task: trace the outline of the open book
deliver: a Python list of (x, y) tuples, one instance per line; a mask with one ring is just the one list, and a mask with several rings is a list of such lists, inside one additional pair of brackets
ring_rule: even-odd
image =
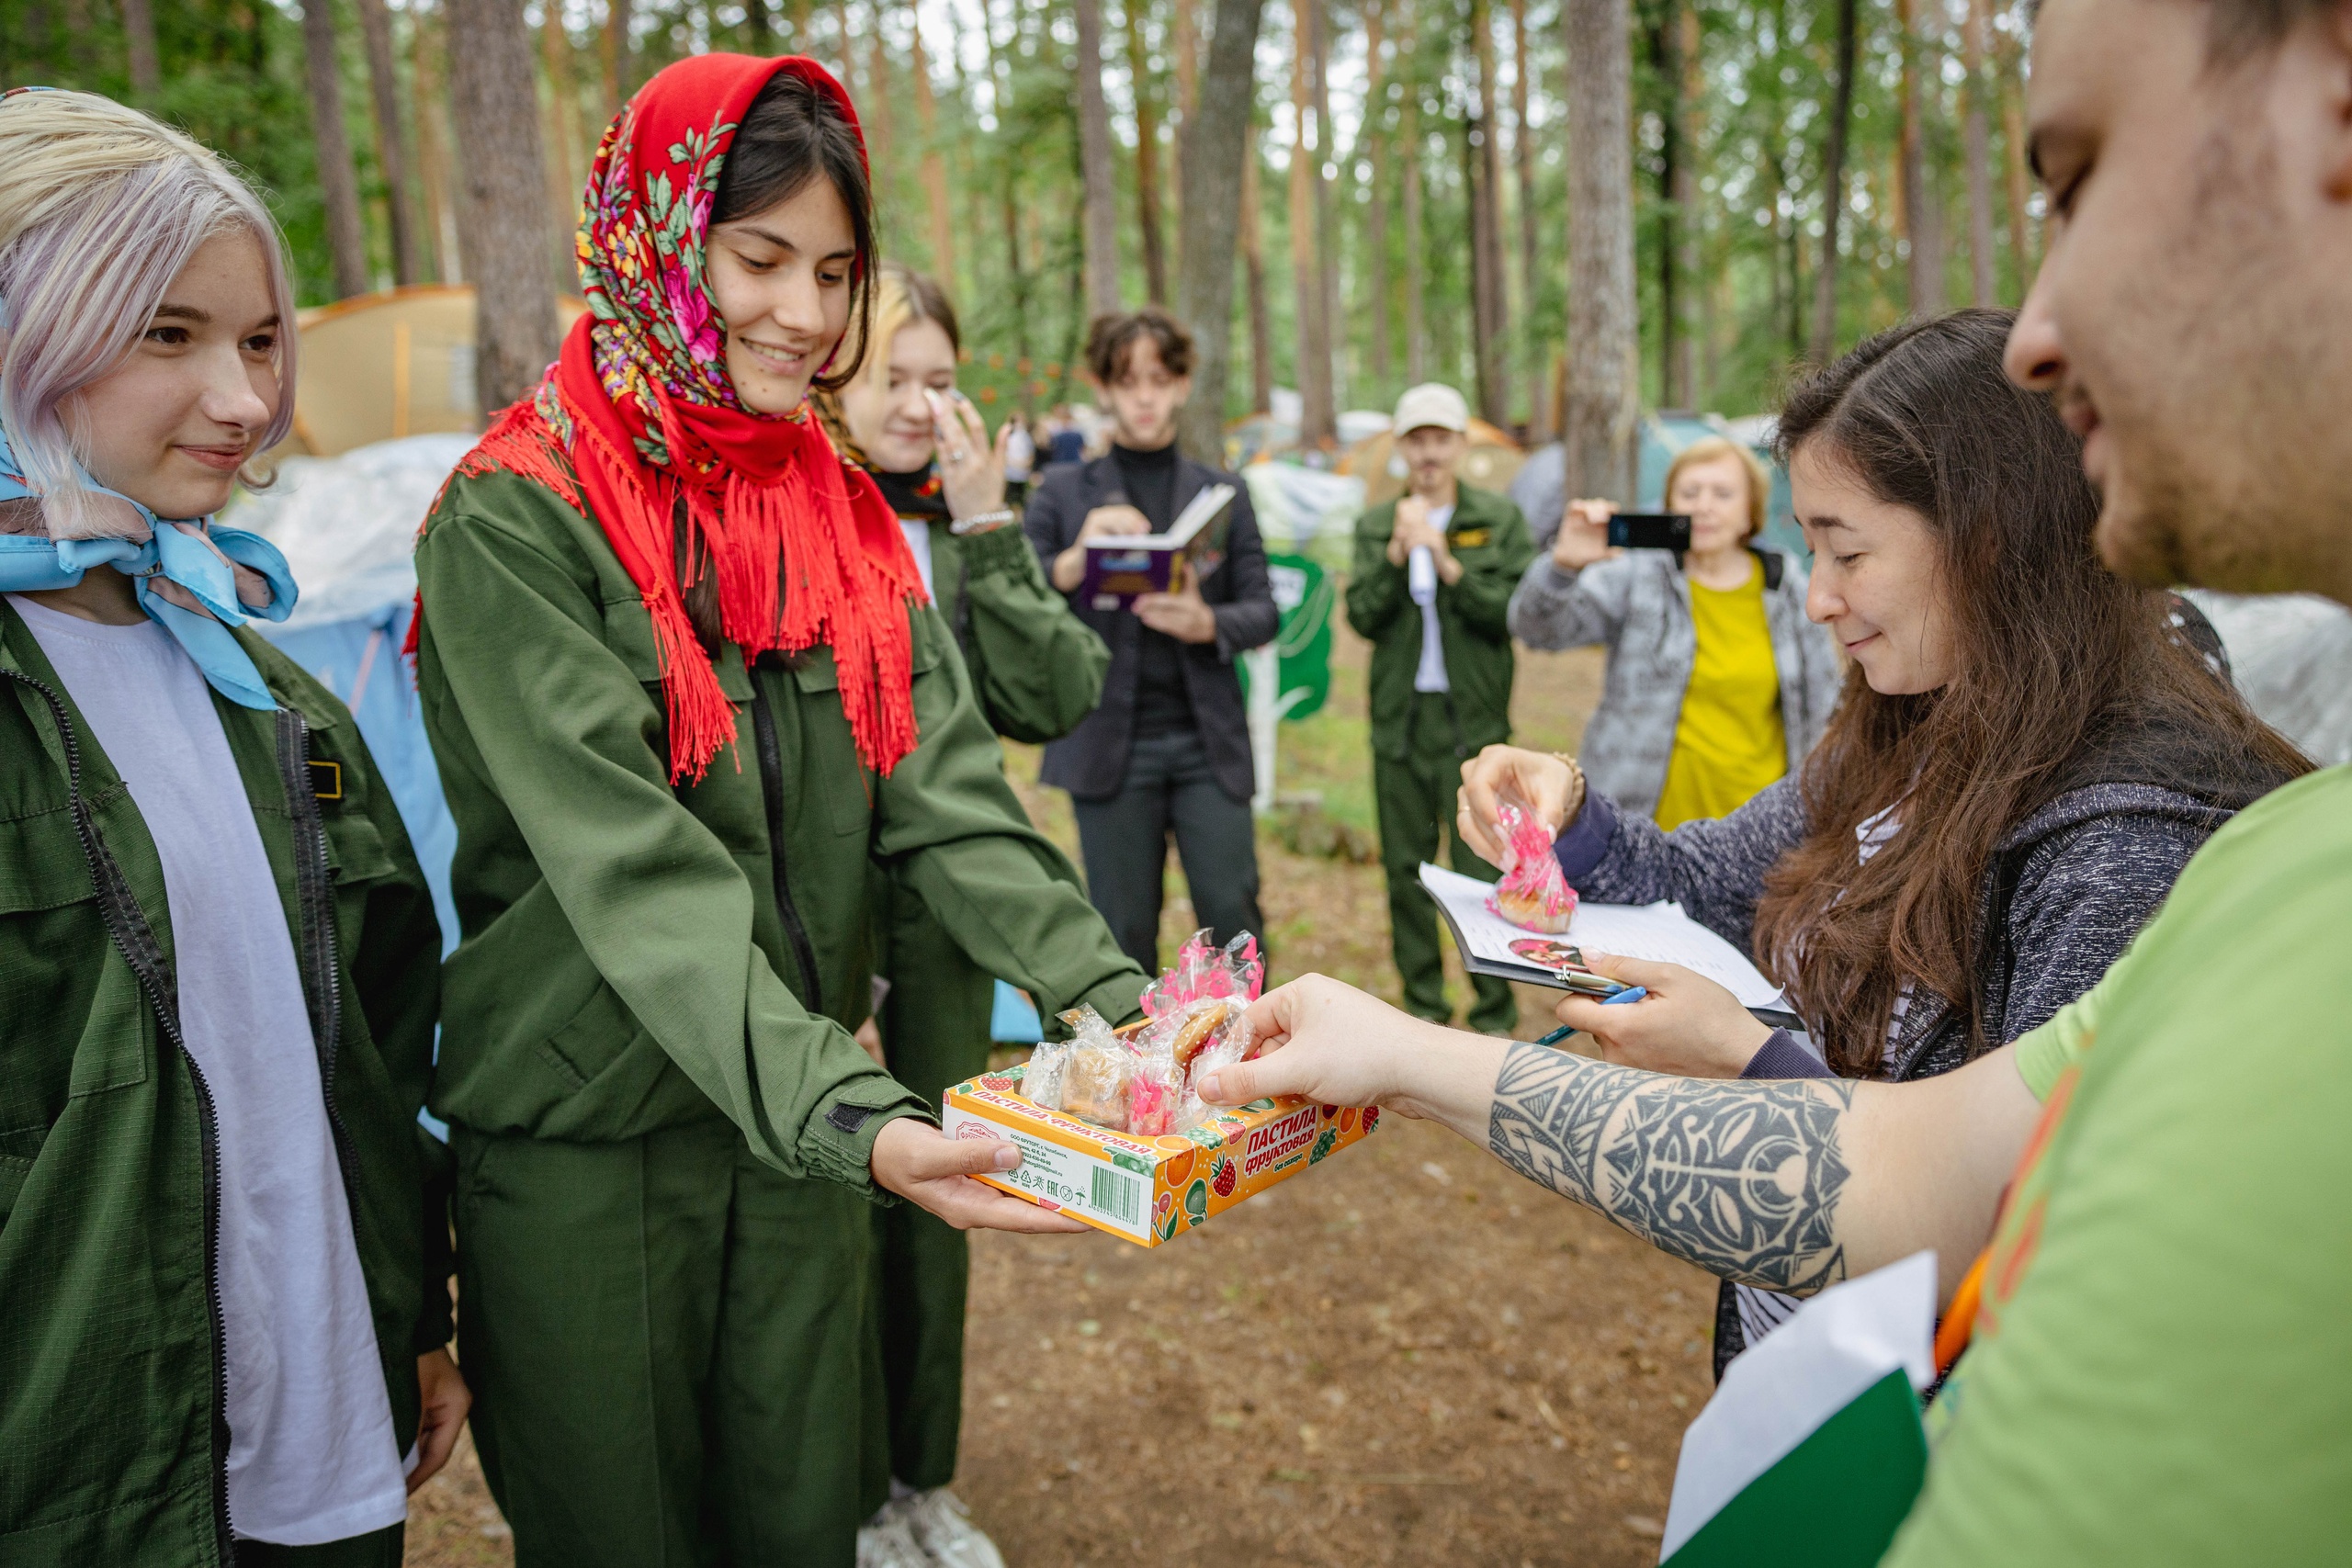
[(1229, 511), (1237, 491), (1230, 484), (1207, 485), (1183, 508), (1165, 533), (1091, 540), (1087, 545), (1080, 602), (1096, 610), (1118, 609), (1141, 594), (1166, 592), (1182, 585), (1174, 573), (1178, 561), (1185, 562), (1195, 577), (1205, 576), (1223, 561)]
[(1549, 939), (1509, 922), (1487, 906), (1493, 885), (1425, 863), (1419, 868), (1419, 881), (1437, 904), (1471, 973), (1568, 989), (1557, 972), (1527, 956), (1538, 945), (1557, 942), (1601, 953), (1682, 965), (1724, 986), (1747, 1008), (1775, 1027), (1796, 1027), (1781, 992), (1724, 938), (1688, 918), (1678, 904), (1615, 905), (1579, 901), (1567, 933)]

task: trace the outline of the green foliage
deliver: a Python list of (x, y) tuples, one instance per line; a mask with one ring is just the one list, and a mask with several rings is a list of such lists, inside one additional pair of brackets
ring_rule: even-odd
[[(867, 0), (765, 0), (771, 50), (812, 53), (848, 80), (873, 140), (880, 232), (887, 254), (938, 272), (924, 158), (941, 160), (970, 387), (996, 414), (1083, 395), (1075, 363), (1083, 333), (1074, 21), (1069, 0), (956, 0), (920, 11), (935, 108), (926, 135), (911, 83), (915, 8)], [(1823, 164), (1834, 78), (1836, 0), (1632, 0), (1636, 248), (1645, 400), (1663, 398), (1668, 234), (1684, 233), (1690, 264), (1674, 275), (1700, 407), (1734, 414), (1766, 409), (1810, 341), (1827, 198)], [(1478, 85), (1470, 1), (1385, 0), (1384, 93), (1364, 102), (1367, 0), (1329, 0), (1335, 134), (1325, 150), (1338, 276), (1335, 347), (1340, 407), (1385, 407), (1407, 380), (1407, 263), (1417, 254), (1423, 280), (1423, 374), (1473, 385), (1469, 123)], [(287, 230), (303, 301), (330, 298), (333, 273), (318, 190), (297, 0), (156, 0), (164, 86), (152, 108), (232, 158), (260, 186)], [(1515, 61), (1508, 0), (1488, 0), (1502, 80), (1494, 85), (1513, 418), (1525, 420), (1531, 387), (1551, 385), (1566, 332), (1567, 157), (1560, 0), (1529, 0), (1526, 62)], [(1838, 345), (1901, 318), (1911, 303), (1896, 207), (1902, 45), (1893, 0), (1862, 0), (1837, 307)], [(1126, 297), (1145, 298), (1134, 106), (1149, 105), (1158, 130), (1162, 238), (1171, 294), (1186, 228), (1180, 209), (1176, 0), (1124, 0), (1102, 17)], [(1273, 382), (1296, 386), (1297, 317), (1288, 190), (1292, 14), (1268, 0), (1253, 100), (1196, 111), (1249, 114), (1260, 129), (1260, 223)], [(129, 96), (119, 12), (85, 0), (0, 0), (0, 77)], [(1931, 40), (1923, 145), (1944, 234), (1946, 302), (1966, 303), (1971, 274), (1961, 128), (1969, 92), (1959, 65), (1967, 0), (1917, 0), (1920, 31)], [(562, 0), (571, 98), (543, 82), (541, 125), (558, 128), (551, 186), (582, 176), (606, 112), (602, 0)], [(1997, 296), (2014, 303), (2033, 236), (2013, 236), (2003, 105), (2018, 89), (2021, 6), (2000, 0), (1987, 80)], [(635, 8), (635, 79), (701, 49), (754, 47), (745, 0), (652, 0)], [(390, 281), (389, 222), (356, 15), (340, 12), (344, 112), (361, 181), (374, 273)], [(1537, 267), (1523, 277), (1510, 85), (1529, 72)], [(416, 204), (424, 209), (418, 130), (412, 72), (415, 28), (439, 25), (430, 3), (410, 0), (394, 7)], [(1237, 276), (1228, 414), (1247, 412), (1250, 378), (1247, 292)], [(1673, 150), (1695, 174), (1690, 211), (1668, 200), (1668, 131), (1684, 79), (1698, 85)], [(1672, 67), (1683, 5), (1696, 5), (1701, 53), (1690, 78)], [(1412, 233), (1404, 222), (1407, 126), (1414, 126), (1422, 220)], [(1387, 234), (1377, 265), (1369, 247), (1377, 144)], [(1192, 0), (1195, 41), (1204, 63), (1215, 0)], [(1138, 81), (1127, 67), (1129, 26), (1141, 27), (1147, 67)], [(551, 265), (571, 247), (550, 220)], [(537, 53), (543, 13), (535, 0), (526, 13)], [(1385, 276), (1386, 310), (1374, 310), (1374, 276)], [(1373, 334), (1385, 316), (1385, 376)]]

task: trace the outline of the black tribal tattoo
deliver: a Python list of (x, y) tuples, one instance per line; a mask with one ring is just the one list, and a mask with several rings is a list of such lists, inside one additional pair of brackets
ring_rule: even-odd
[(1598, 1211), (1660, 1248), (1732, 1280), (1794, 1293), (1814, 1292), (1846, 1278), (1845, 1258), (1834, 1231), (1834, 1213), (1848, 1174), (1838, 1141), (1838, 1122), (1851, 1100), (1853, 1085), (1838, 1080), (1733, 1085), (1664, 1076), (1601, 1064), (1552, 1049), (1520, 1043), (1509, 1050), (1495, 1087), (1489, 1131), (1490, 1151), (1526, 1177)]

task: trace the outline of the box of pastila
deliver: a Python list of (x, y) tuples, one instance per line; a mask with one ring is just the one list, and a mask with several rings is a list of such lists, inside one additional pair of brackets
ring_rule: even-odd
[(1144, 995), (1145, 1022), (1114, 1032), (1089, 1008), (1063, 1015), (1073, 1038), (1038, 1046), (1028, 1063), (951, 1087), (943, 1106), (947, 1135), (1006, 1137), (1023, 1151), (1021, 1167), (979, 1179), (1139, 1245), (1156, 1247), (1371, 1134), (1381, 1113), (1295, 1100), (1264, 1100), (1227, 1111), (1205, 1105), (1192, 1089), (1194, 1073), (1246, 1057), (1250, 1042), (1245, 1010), (1263, 978), (1252, 940), (1246, 933), (1220, 951), (1202, 932), (1185, 944), (1177, 964)]

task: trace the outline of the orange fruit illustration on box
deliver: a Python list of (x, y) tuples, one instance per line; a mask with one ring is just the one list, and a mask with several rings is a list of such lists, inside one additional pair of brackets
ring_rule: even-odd
[(1187, 1140), (1170, 1139), (1165, 1142), (1182, 1143), (1181, 1150), (1170, 1156), (1163, 1167), (1167, 1184), (1171, 1188), (1181, 1187), (1192, 1172), (1197, 1156), (1196, 1148)]
[(1358, 1111), (1352, 1107), (1343, 1111), (1340, 1124), (1343, 1132), (1352, 1132), (1358, 1117)]

